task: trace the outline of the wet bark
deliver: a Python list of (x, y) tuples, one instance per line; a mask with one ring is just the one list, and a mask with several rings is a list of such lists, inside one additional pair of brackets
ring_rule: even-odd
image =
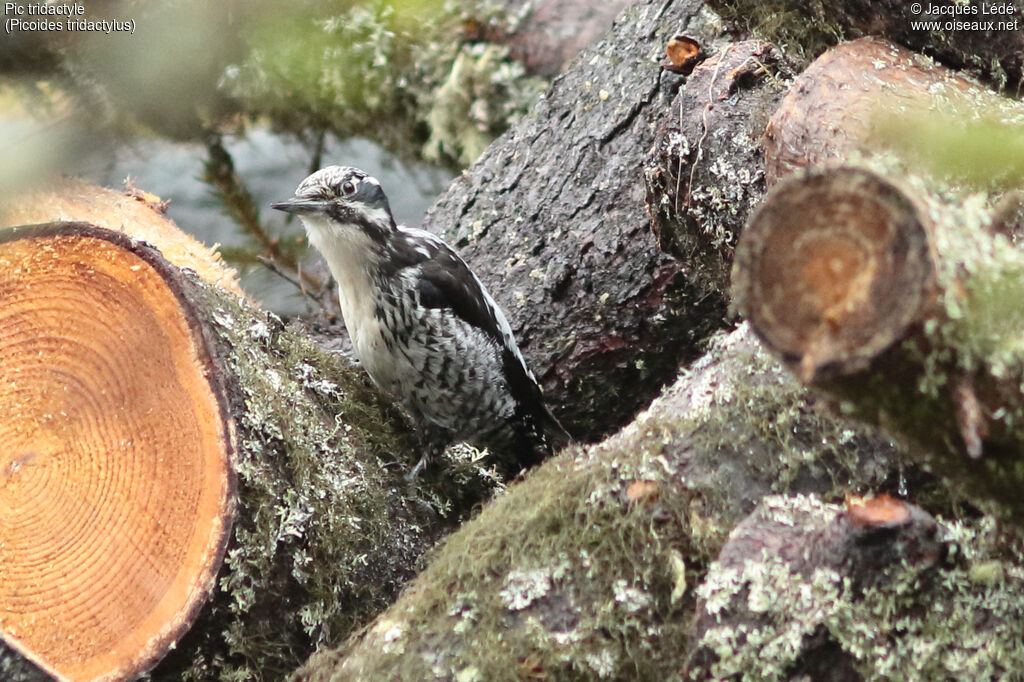
[(726, 299), (719, 285), (698, 270), (659, 252), (645, 205), (643, 161), (655, 138), (654, 127), (664, 118), (683, 77), (659, 66), (668, 39), (677, 32), (687, 32), (712, 50), (721, 43), (711, 17), (696, 1), (641, 2), (627, 9), (606, 37), (589, 47), (554, 84), (529, 117), (494, 143), (477, 163), (458, 179), (427, 215), (426, 226), (451, 240), (506, 311), (530, 365), (544, 386), (553, 410), (574, 436), (586, 440), (601, 437), (626, 422), (653, 397), (682, 361), (695, 358), (700, 341), (722, 324)]

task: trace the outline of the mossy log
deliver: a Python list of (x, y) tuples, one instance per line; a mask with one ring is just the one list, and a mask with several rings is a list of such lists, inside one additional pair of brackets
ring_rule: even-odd
[(760, 348), (746, 327), (717, 339), (708, 355), (687, 371), (633, 423), (602, 444), (568, 451), (534, 470), (443, 543), (427, 568), (371, 627), (338, 650), (319, 653), (291, 679), (297, 681), (388, 680), (673, 679), (685, 661), (697, 583), (733, 528), (766, 493), (810, 490), (837, 502), (847, 490), (898, 489), (898, 453), (884, 437), (831, 415)]
[(644, 163), (648, 208), (660, 248), (706, 276), (718, 290), (727, 290), (734, 242), (752, 210), (763, 197), (766, 186), (761, 141), (768, 118), (777, 109), (793, 72), (776, 47), (762, 40), (749, 40), (726, 45), (693, 69), (658, 124), (656, 139)]
[(960, 520), (936, 519), (918, 507), (889, 497), (852, 498), (844, 505), (828, 504), (813, 496), (769, 496), (736, 528), (696, 592), (699, 600), (684, 680), (752, 679), (851, 682), (862, 680), (989, 680), (1013, 678), (1024, 668), (1024, 623), (1019, 616), (1024, 584), (1019, 578), (1024, 557), (999, 538), (992, 518)]
[[(970, 69), (1010, 93), (1019, 93), (1024, 83), (1024, 18), (1018, 5), (973, 0), (963, 3), (908, 3), (897, 0), (709, 0), (708, 5), (729, 21), (764, 38), (786, 46), (793, 56), (801, 55), (809, 61), (842, 40), (872, 35), (887, 39), (928, 55), (954, 68)], [(946, 24), (953, 21), (962, 23), (960, 30)], [(936, 22), (934, 26), (920, 25), (919, 21), (927, 23)], [(931, 7), (939, 8), (939, 12), (928, 13)]]
[[(0, 230), (0, 431), (6, 447), (0, 457), (0, 632), (7, 642), (52, 673), (67, 679), (125, 679), (150, 667), (153, 680), (279, 679), (321, 645), (338, 641), (385, 606), (417, 569), (420, 554), (456, 522), (456, 509), (474, 503), (485, 487), (472, 465), (451, 464), (442, 476), (424, 478), (413, 491), (402, 479), (417, 457), (402, 419), (345, 359), (318, 349), (299, 326), (289, 326), (170, 262), (149, 243), (86, 223), (58, 223)], [(0, 669), (11, 682), (39, 679), (40, 672), (12, 650), (0, 646)]]
[(531, 114), (488, 148), (479, 161), (461, 176), (427, 214), (426, 227), (449, 238), (507, 311), (517, 337), (555, 412), (574, 436), (585, 440), (601, 438), (632, 418), (674, 374), (679, 362), (697, 357), (699, 343), (724, 322), (725, 294), (714, 282), (658, 250), (646, 209), (641, 167), (654, 139), (654, 127), (664, 116), (684, 77), (660, 66), (669, 39), (679, 31), (694, 37), (711, 52), (723, 42), (716, 18), (695, 0), (644, 0), (628, 7), (605, 37), (588, 47), (553, 84)]
[[(800, 166), (825, 164), (827, 168), (781, 181), (750, 220), (739, 243), (733, 275), (735, 303), (769, 347), (781, 356), (804, 380), (836, 393), (845, 409), (880, 423), (916, 445), (921, 457), (944, 475), (967, 486), (978, 500), (995, 500), (1003, 517), (1022, 518), (1018, 489), (1024, 482), (1024, 402), (1020, 390), (1024, 368), (1018, 333), (1024, 322), (1024, 256), (1007, 238), (999, 194), (971, 194), (958, 190), (950, 177), (919, 177), (906, 170), (913, 160), (895, 158), (861, 121), (895, 95), (912, 112), (927, 107), (977, 105), (986, 116), (993, 110), (1010, 119), (1024, 120), (1024, 107), (1005, 100), (990, 106), (993, 95), (919, 57), (875, 40), (860, 40), (825, 54), (796, 81), (769, 125), (766, 159), (770, 183)], [(861, 168), (830, 167), (853, 156)]]

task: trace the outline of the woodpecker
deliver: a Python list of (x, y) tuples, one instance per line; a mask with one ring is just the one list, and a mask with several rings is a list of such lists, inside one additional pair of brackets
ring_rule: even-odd
[(397, 225), (379, 180), (356, 168), (329, 165), (301, 181), (292, 198), (272, 204), (273, 208), (300, 216), (312, 244), (323, 254), (339, 287), (341, 313), (358, 361), (378, 387), (395, 398), (417, 422), (424, 444), (423, 455), (409, 476), (413, 479), (448, 443), (462, 441), (488, 448), (504, 475), (513, 475), (549, 456), (554, 448), (568, 443), (569, 437), (544, 405), (541, 389), (521, 354), (504, 313), (463, 260), (440, 238), (426, 231)]

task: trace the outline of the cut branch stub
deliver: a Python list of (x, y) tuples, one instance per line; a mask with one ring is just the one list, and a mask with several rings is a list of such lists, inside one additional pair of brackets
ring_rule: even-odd
[(233, 429), (228, 417), (220, 373), (182, 291), (189, 282), (153, 248), (124, 235), (82, 223), (55, 223), (0, 232), (0, 633), (7, 642), (58, 679), (123, 679), (136, 675), (159, 660), (188, 627), (213, 586), (230, 532), (234, 508)]
[(914, 204), (896, 186), (874, 174), (860, 169), (838, 168), (794, 178), (776, 186), (750, 220), (738, 243), (733, 272), (733, 293), (737, 306), (768, 346), (777, 352), (807, 381), (828, 375), (852, 373), (864, 368), (872, 358), (904, 335), (932, 296), (933, 273), (926, 230)]

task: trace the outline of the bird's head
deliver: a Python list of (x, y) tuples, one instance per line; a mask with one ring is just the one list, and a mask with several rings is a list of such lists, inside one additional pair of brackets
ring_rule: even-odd
[(292, 198), (271, 204), (273, 208), (298, 215), (306, 227), (312, 242), (323, 251), (327, 244), (339, 241), (348, 242), (366, 237), (376, 242), (382, 242), (397, 227), (379, 180), (356, 168), (341, 166), (328, 166), (310, 175), (300, 183)]

